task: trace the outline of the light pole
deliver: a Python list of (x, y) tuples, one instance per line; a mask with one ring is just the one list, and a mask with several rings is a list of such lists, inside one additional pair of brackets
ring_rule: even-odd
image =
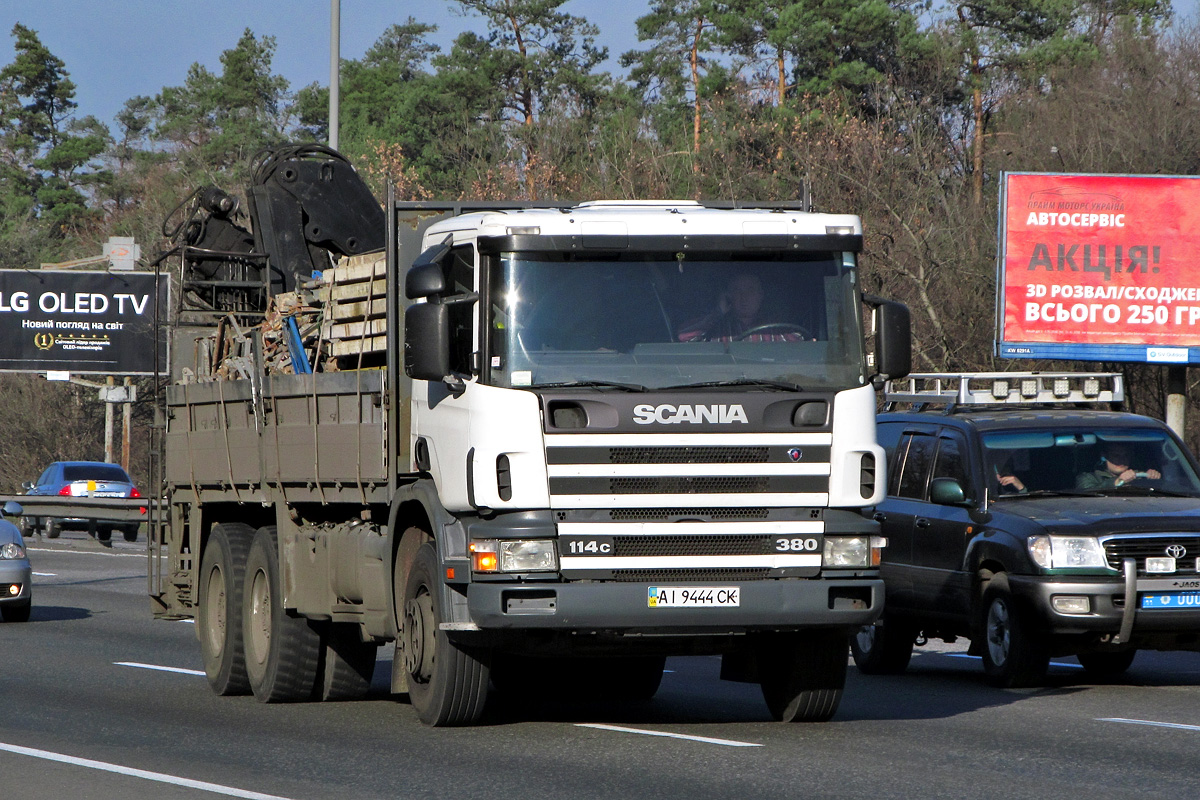
[(329, 146), (336, 150), (339, 145), (339, 141), (340, 71), (340, 0), (331, 0), (330, 80), (329, 97)]

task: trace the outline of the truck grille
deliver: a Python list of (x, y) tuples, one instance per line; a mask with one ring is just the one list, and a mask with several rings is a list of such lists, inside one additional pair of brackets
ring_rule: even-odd
[[(1147, 557), (1159, 557), (1175, 555), (1177, 570), (1174, 574), (1197, 574), (1200, 570), (1200, 535), (1166, 535), (1168, 536), (1114, 538), (1104, 541), (1104, 548), (1107, 562), (1112, 569), (1122, 570), (1125, 558), (1136, 558), (1139, 574), (1145, 574), (1146, 561)], [(1182, 547), (1182, 553), (1177, 549)]]
[(759, 507), (734, 508), (644, 508), (612, 509), (607, 513), (612, 521), (664, 521), (673, 522), (679, 519), (693, 519), (710, 521), (766, 520), (769, 515), (768, 509)]
[(749, 569), (690, 569), (668, 570), (614, 570), (611, 575), (611, 580), (629, 582), (705, 582), (709, 581), (732, 582), (750, 580), (760, 580), (769, 576), (769, 570), (765, 569), (747, 568)]
[(756, 555), (775, 553), (774, 537), (750, 535), (650, 535), (646, 536), (619, 536), (614, 538), (614, 555), (639, 557), (709, 555)]

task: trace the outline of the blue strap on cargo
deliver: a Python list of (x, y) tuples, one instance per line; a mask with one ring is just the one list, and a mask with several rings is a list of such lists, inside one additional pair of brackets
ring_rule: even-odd
[(295, 317), (289, 316), (286, 320), (286, 340), (293, 367), (293, 374), (312, 374), (312, 369), (309, 365)]

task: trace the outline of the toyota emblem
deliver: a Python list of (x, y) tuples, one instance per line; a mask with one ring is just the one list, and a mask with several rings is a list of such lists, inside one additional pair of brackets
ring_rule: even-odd
[(1183, 545), (1177, 544), (1173, 544), (1165, 547), (1165, 553), (1172, 558), (1179, 559), (1183, 557), (1187, 554), (1187, 549)]
[(788, 450), (787, 454), (789, 458), (792, 462), (797, 462), (802, 459), (803, 455), (803, 451), (799, 448), (793, 447)]

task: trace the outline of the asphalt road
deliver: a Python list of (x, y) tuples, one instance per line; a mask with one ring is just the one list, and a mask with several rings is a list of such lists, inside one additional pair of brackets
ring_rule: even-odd
[(496, 698), (479, 728), (434, 730), (421, 726), (407, 702), (388, 693), (391, 647), (382, 648), (373, 690), (360, 702), (266, 706), (248, 697), (220, 698), (211, 694), (204, 678), (193, 624), (152, 620), (146, 592), (144, 545), (119, 542), (108, 548), (68, 534), (54, 543), (29, 542), (35, 575), (33, 618), (27, 624), (0, 623), (0, 797), (39, 798), (429, 798), (848, 798), (1191, 798), (1200, 772), (1200, 653), (1141, 653), (1123, 685), (1089, 684), (1072, 658), (1055, 662), (1045, 689), (1000, 691), (984, 684), (979, 664), (956, 647), (922, 647), (905, 677), (867, 677), (850, 668), (845, 698), (833, 722), (813, 726), (772, 723), (756, 686), (720, 682), (717, 658), (671, 659), (657, 698), (647, 705), (630, 707), (554, 702), (552, 697)]

